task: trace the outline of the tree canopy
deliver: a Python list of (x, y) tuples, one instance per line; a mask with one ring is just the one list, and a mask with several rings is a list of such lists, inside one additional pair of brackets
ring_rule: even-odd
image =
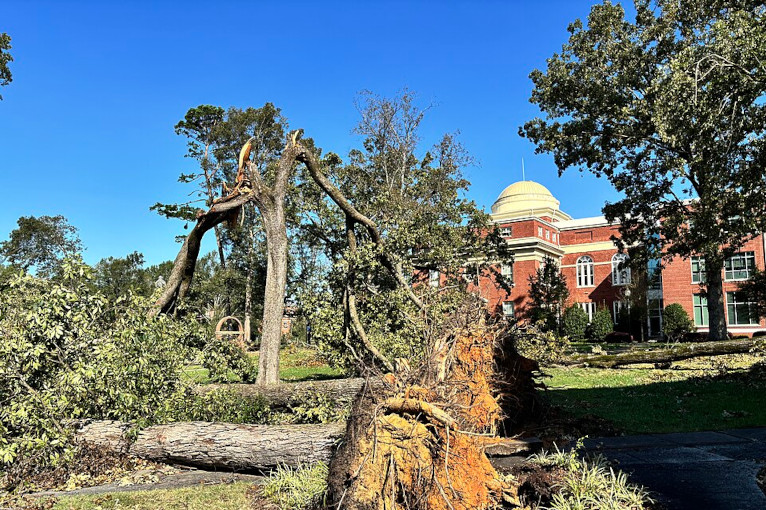
[(711, 335), (717, 339), (726, 335), (720, 273), (724, 260), (766, 227), (766, 36), (766, 9), (762, 2), (742, 0), (635, 0), (636, 20), (627, 19), (623, 7), (607, 1), (593, 7), (585, 25), (580, 19), (569, 25), (569, 41), (547, 61), (547, 69), (530, 74), (534, 87), (531, 99), (545, 115), (527, 122), (519, 132), (537, 145), (537, 152), (551, 152), (560, 172), (572, 167), (606, 177), (624, 197), (603, 209), (608, 220), (620, 220), (622, 243), (628, 247), (642, 245), (652, 258), (703, 254), (707, 261)]
[(0, 244), (0, 253), (8, 262), (25, 270), (33, 270), (41, 276), (52, 276), (64, 258), (68, 256), (77, 254), (83, 249), (75, 227), (69, 224), (65, 217), (61, 215), (36, 217), (32, 216), (22, 217), (17, 220), (18, 227), (10, 233), (9, 239)]
[[(9, 63), (13, 61), (13, 58), (8, 51), (12, 48), (10, 43), (11, 37), (6, 33), (0, 33), (0, 87), (5, 86), (12, 82), (12, 74), (9, 68)], [(0, 95), (0, 101), (4, 98)]]

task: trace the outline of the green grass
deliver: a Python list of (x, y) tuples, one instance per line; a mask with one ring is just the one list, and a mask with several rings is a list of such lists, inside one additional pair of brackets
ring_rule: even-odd
[[(289, 382), (330, 379), (344, 377), (343, 372), (327, 365), (315, 349), (288, 346), (280, 351), (280, 379)], [(193, 364), (185, 367), (182, 375), (185, 379), (198, 384), (206, 384), (210, 382), (208, 370), (199, 365)], [(229, 382), (239, 382), (239, 378), (233, 373), (229, 373)], [(256, 365), (259, 357), (257, 353), (250, 353)]]
[[(552, 368), (544, 370), (553, 377), (546, 380), (548, 400), (577, 417), (590, 414), (609, 420), (624, 433), (654, 433), (694, 431), (761, 426), (766, 426), (766, 407), (764, 401), (766, 390), (766, 377), (760, 372), (749, 372), (747, 368), (764, 359), (748, 355), (714, 357), (675, 363), (676, 369), (653, 369), (647, 365), (613, 369), (577, 368)], [(722, 375), (723, 364), (728, 368)]]
[(238, 483), (190, 487), (174, 489), (116, 493), (96, 495), (68, 496), (59, 498), (53, 508), (55, 510), (101, 510), (114, 509), (155, 510), (159, 509), (168, 510), (242, 510), (254, 508), (246, 491), (253, 485), (246, 483)]

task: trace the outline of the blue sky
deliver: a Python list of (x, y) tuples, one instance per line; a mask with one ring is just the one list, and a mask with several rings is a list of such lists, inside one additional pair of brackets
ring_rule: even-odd
[(0, 31), (12, 36), (13, 84), (0, 90), (4, 98), (0, 103), (0, 240), (5, 239), (20, 215), (64, 214), (80, 231), (88, 262), (140, 250), (150, 264), (175, 257), (178, 247), (173, 237), (183, 232), (181, 222), (163, 219), (148, 209), (153, 203), (183, 200), (189, 189), (175, 180), (180, 172), (193, 170), (193, 161), (184, 158), (185, 142), (172, 129), (188, 108), (201, 104), (246, 107), (272, 102), (282, 109), (292, 128), (303, 128), (323, 149), (343, 155), (361, 142), (351, 131), (358, 119), (353, 100), (363, 88), (388, 96), (405, 87), (416, 92), (423, 103), (437, 103), (424, 123), (423, 141), (434, 144), (441, 133), (459, 130), (461, 140), (479, 164), (465, 172), (472, 185), (468, 196), (487, 209), (505, 186), (521, 178), (521, 158), (525, 160), (527, 178), (545, 184), (562, 203), (562, 209), (576, 217), (599, 215), (604, 202), (617, 198), (609, 183), (572, 169), (560, 178), (550, 156), (534, 154), (534, 145), (517, 135), (519, 125), (538, 114), (528, 100), (531, 91), (530, 70), (541, 67), (567, 38), (567, 23), (586, 16), (595, 0), (479, 2), (148, 2), (77, 1), (47, 2), (5, 0), (1, 5)]

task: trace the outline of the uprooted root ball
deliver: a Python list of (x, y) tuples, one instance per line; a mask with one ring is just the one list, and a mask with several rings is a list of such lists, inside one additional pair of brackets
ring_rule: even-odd
[(513, 507), (518, 504), (517, 486), (499, 476), (484, 453), (484, 446), (492, 440), (497, 425), (504, 416), (498, 402), (495, 388), (495, 349), (500, 331), (492, 328), (478, 327), (455, 336), (443, 344), (449, 355), (437, 356), (438, 364), (416, 373), (405, 373), (385, 377), (384, 391), (366, 391), (355, 402), (344, 442), (331, 463), (329, 482), (329, 503), (335, 507), (362, 510), (403, 510), (408, 509), (453, 510), (486, 509), (504, 506)]

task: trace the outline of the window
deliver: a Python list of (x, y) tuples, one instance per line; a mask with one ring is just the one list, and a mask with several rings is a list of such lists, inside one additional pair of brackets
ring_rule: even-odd
[(588, 256), (583, 256), (578, 259), (576, 264), (577, 270), (577, 287), (585, 287), (594, 286), (594, 266), (593, 259)]
[(550, 240), (550, 231), (546, 229), (545, 232), (545, 234), (546, 240)]
[(501, 267), (501, 272), (502, 276), (506, 279), (508, 283), (513, 283), (513, 264), (502, 264)]
[(595, 311), (595, 303), (593, 302), (587, 302), (585, 303), (579, 303), (580, 307), (587, 313), (588, 317), (588, 321), (591, 322), (593, 318)]
[(503, 315), (507, 318), (513, 318), (515, 317), (515, 313), (514, 304), (512, 301), (506, 301), (502, 303), (502, 309)]
[(543, 229), (542, 227), (538, 227), (538, 236), (542, 238), (543, 236)]
[(440, 274), (438, 270), (429, 270), (429, 286), (432, 287), (439, 287), (440, 279)]
[(725, 280), (744, 280), (749, 278), (755, 267), (755, 261), (754, 252), (740, 252), (726, 259), (724, 266), (725, 272)]
[(555, 233), (553, 233), (552, 236), (552, 241), (555, 242), (556, 242), (557, 238), (557, 234)]
[(470, 282), (475, 281), (476, 273), (476, 268), (472, 266), (466, 266), (463, 268), (463, 272), (462, 274), (463, 278), (466, 282)]
[(695, 326), (708, 326), (709, 324), (707, 297), (701, 294), (695, 294), (693, 297), (694, 319)]
[(753, 312), (753, 302), (738, 301), (737, 292), (726, 292), (726, 297), (728, 321), (728, 325), (747, 325), (758, 324), (757, 318)]
[(630, 313), (630, 301), (613, 301), (613, 312), (614, 322), (616, 323), (620, 320), (622, 315)]
[(691, 263), (692, 283), (706, 283), (705, 260), (702, 256), (698, 256), (691, 256)]
[(631, 279), (631, 272), (628, 263), (629, 257), (623, 253), (617, 253), (612, 258), (612, 285), (626, 285), (630, 283)]
[(512, 227), (510, 226), (504, 226), (499, 229), (499, 235), (503, 237), (512, 237)]

